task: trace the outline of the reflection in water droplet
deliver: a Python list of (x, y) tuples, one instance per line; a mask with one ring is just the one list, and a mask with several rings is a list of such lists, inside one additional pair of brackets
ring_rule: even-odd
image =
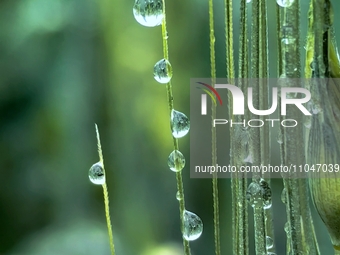
[(97, 185), (101, 185), (105, 183), (105, 173), (101, 162), (98, 162), (91, 166), (91, 167), (89, 171), (89, 178), (92, 183)]
[(172, 110), (171, 113), (171, 128), (173, 136), (173, 137), (178, 138), (180, 138), (184, 136), (189, 132), (190, 126), (190, 122), (187, 116), (181, 112), (174, 110)]
[(181, 152), (177, 150), (175, 150), (169, 155), (168, 160), (168, 165), (171, 170), (175, 172), (179, 172), (180, 171), (184, 168), (185, 164), (185, 158)]
[(134, 5), (133, 8), (133, 12), (134, 16), (138, 23), (139, 23), (144, 26), (151, 27), (157, 26), (161, 24), (164, 16), (163, 15), (163, 4), (162, 0), (136, 0)]
[(183, 216), (184, 218), (183, 219), (184, 223), (183, 236), (187, 241), (192, 241), (198, 239), (201, 235), (203, 231), (203, 224), (201, 219), (195, 214), (186, 210), (185, 211)]
[(154, 69), (154, 79), (160, 83), (165, 84), (169, 82), (171, 80), (172, 76), (172, 68), (170, 62), (166, 59), (162, 59), (155, 64)]

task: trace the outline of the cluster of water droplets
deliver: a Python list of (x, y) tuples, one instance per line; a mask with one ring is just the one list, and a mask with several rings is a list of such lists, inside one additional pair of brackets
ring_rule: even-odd
[(154, 27), (160, 25), (161, 25), (162, 22), (164, 17), (163, 12), (163, 4), (162, 0), (136, 0), (134, 5), (133, 8), (133, 13), (135, 18), (137, 22), (144, 26), (150, 27)]
[(282, 7), (286, 7), (286, 8), (291, 6), (294, 2), (294, 0), (276, 0), (277, 4)]
[(259, 181), (252, 181), (248, 187), (246, 194), (246, 198), (250, 204), (253, 208), (258, 207), (263, 207), (263, 209), (269, 209), (272, 205), (272, 198), (271, 200), (272, 193), (271, 189), (268, 184), (264, 179), (260, 179)]
[(198, 239), (201, 235), (203, 231), (203, 224), (201, 219), (196, 214), (189, 211), (185, 210), (183, 216), (183, 225), (184, 223), (183, 230), (183, 238), (187, 240), (188, 241), (192, 241)]
[(96, 162), (98, 163), (93, 164), (90, 169), (89, 172), (89, 178), (92, 183), (98, 185), (103, 185), (105, 182), (105, 172), (103, 168), (103, 166), (101, 162)]

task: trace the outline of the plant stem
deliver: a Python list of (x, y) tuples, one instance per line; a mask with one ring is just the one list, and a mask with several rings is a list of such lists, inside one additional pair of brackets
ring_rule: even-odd
[(109, 198), (108, 191), (106, 183), (105, 183), (102, 185), (103, 189), (104, 200), (105, 208), (105, 212), (107, 224), (108, 232), (109, 236), (110, 244), (111, 255), (115, 255), (115, 252), (113, 240), (112, 228), (110, 216), (109, 207)]
[[(290, 242), (289, 247), (291, 254), (302, 254), (311, 253), (316, 254), (315, 247), (312, 241), (311, 223), (306, 221), (303, 217), (307, 218), (310, 214), (308, 200), (307, 196), (301, 196), (306, 190), (306, 179), (297, 179), (298, 175), (293, 173), (284, 177), (284, 184), (287, 194), (287, 201), (286, 206), (288, 221), (287, 238)], [(300, 20), (299, 4), (299, 0), (295, 0), (289, 8), (283, 8), (283, 25), (281, 26), (282, 38), (281, 47), (282, 45), (282, 73), (286, 79), (284, 83), (285, 87), (301, 87), (300, 80), (291, 78), (299, 78), (301, 73), (300, 66), (300, 55), (299, 48), (300, 44), (299, 31)], [(303, 133), (303, 126), (299, 125), (293, 129), (286, 128), (282, 130), (284, 135), (283, 144), (283, 165), (289, 165), (294, 164), (299, 165), (305, 163), (305, 150), (302, 144), (304, 144)], [(286, 118), (280, 117), (281, 120), (286, 119), (303, 119), (303, 116), (299, 110), (293, 107), (288, 107)], [(314, 248), (307, 247), (311, 244)]]
[[(214, 231), (215, 255), (221, 255), (220, 246), (220, 238), (219, 215), (219, 209), (218, 186), (218, 177), (216, 172), (214, 172), (212, 177), (213, 197), (214, 222)], [(214, 23), (214, 19), (213, 0), (209, 0), (209, 17), (210, 39), (210, 56), (211, 74), (211, 78), (212, 86), (214, 86), (216, 81), (216, 74), (215, 51), (215, 46)], [(212, 127), (212, 164), (214, 167), (217, 163), (217, 156), (216, 133), (216, 128)], [(212, 111), (212, 122), (216, 117), (216, 105), (213, 103), (211, 107)]]
[[(268, 109), (268, 85), (266, 79), (268, 75), (268, 68), (267, 64), (268, 60), (267, 40), (266, 5), (264, 0), (253, 0), (252, 5), (252, 36), (251, 69), (252, 78), (256, 79), (253, 83), (253, 106), (257, 109)], [(269, 127), (263, 127), (260, 129), (250, 129), (250, 147), (253, 161), (253, 165), (269, 164), (270, 150)], [(259, 207), (254, 207), (254, 219), (255, 241), (255, 246), (256, 254), (259, 255), (266, 254), (266, 241), (267, 231), (273, 238), (272, 223), (272, 216), (271, 212), (265, 212), (263, 206)], [(259, 173), (253, 173), (253, 182), (258, 182), (261, 177)], [(262, 119), (265, 117), (251, 114), (251, 117)], [(266, 222), (265, 218), (266, 214), (268, 223)]]
[[(236, 213), (235, 218), (235, 236), (232, 238), (236, 240), (234, 246), (234, 254), (243, 255), (249, 255), (248, 218), (247, 201), (245, 196), (247, 189), (248, 183), (246, 174), (239, 173), (234, 176), (233, 182), (235, 186), (235, 202), (233, 202), (233, 209)], [(247, 15), (246, 0), (242, 0), (240, 10), (240, 35), (239, 74), (240, 78), (237, 83), (237, 86), (246, 93), (248, 84), (247, 85), (248, 71), (248, 62), (249, 58), (247, 40)], [(248, 157), (249, 155), (249, 151), (248, 144), (241, 143), (237, 143), (237, 137), (231, 135), (232, 147), (232, 163), (238, 167), (246, 165), (244, 158), (237, 157), (238, 149), (248, 153), (239, 153), (242, 155)], [(242, 120), (240, 116), (233, 117), (237, 122), (241, 122)], [(244, 118), (248, 118), (248, 112), (245, 112)], [(244, 131), (242, 135), (248, 136), (248, 132)]]
[[(102, 185), (103, 189), (103, 192), (105, 209), (105, 213), (108, 231), (110, 245), (111, 255), (115, 255), (115, 252), (113, 238), (112, 228), (110, 216), (109, 207), (109, 197), (106, 182)], [(101, 146), (100, 137), (97, 125), (95, 124), (97, 140), (97, 143), (99, 158), (103, 168), (104, 174), (106, 177), (104, 165), (104, 160)]]
[(340, 247), (334, 247), (334, 255), (340, 255)]
[[(245, 221), (247, 218), (247, 212), (245, 204), (245, 196), (246, 192), (244, 191), (242, 194), (242, 189), (245, 179), (242, 180), (242, 178), (236, 174), (232, 173), (231, 178), (232, 204), (232, 222), (233, 250), (233, 254), (247, 254), (248, 247), (247, 222)], [(232, 8), (232, 0), (224, 0), (225, 8), (225, 25), (226, 47), (226, 69), (227, 79), (229, 84), (234, 84), (235, 73), (234, 70), (234, 61), (233, 38), (233, 31)], [(241, 162), (236, 158), (237, 154), (235, 151), (237, 149), (235, 143), (234, 132), (232, 128), (230, 128), (230, 165), (239, 165), (244, 163)], [(233, 99), (230, 93), (228, 95), (228, 110), (229, 116), (234, 122), (235, 118), (232, 114), (233, 109), (232, 102)]]
[[(258, 78), (262, 78), (260, 83), (259, 100), (260, 109), (269, 109), (269, 85), (267, 80), (268, 76), (268, 35), (267, 14), (267, 10), (266, 1), (260, 0), (260, 13), (259, 22), (260, 44), (260, 63), (262, 63), (262, 66), (259, 71), (263, 74)], [(260, 130), (261, 138), (261, 164), (270, 164), (271, 153), (270, 155), (271, 147), (270, 131), (268, 125), (264, 125)], [(273, 213), (272, 207), (264, 210), (265, 220), (265, 235), (271, 237), (274, 242)], [(270, 187), (271, 182), (269, 173), (265, 173), (263, 176), (266, 180)], [(275, 241), (271, 250), (275, 252)], [(260, 116), (260, 120), (264, 121), (264, 116)]]
[(234, 74), (234, 63), (233, 36), (233, 31), (232, 10), (232, 0), (226, 0), (224, 1), (225, 5), (225, 17), (226, 47), (226, 58), (227, 70), (226, 68), (227, 74), (227, 78), (232, 79), (234, 79), (235, 75)]
[[(180, 221), (181, 223), (181, 231), (183, 234), (184, 224), (185, 201), (184, 193), (184, 189), (183, 184), (182, 175), (181, 171), (177, 172), (176, 171), (176, 176), (177, 188), (179, 195), (180, 199), (179, 200)], [(165, 59), (169, 60), (168, 45), (168, 40), (167, 42), (168, 36), (166, 22), (165, 0), (163, 0), (163, 13), (164, 17), (162, 23), (162, 28), (163, 50), (163, 55)], [(171, 115), (171, 112), (174, 108), (173, 99), (173, 95), (171, 81), (166, 85), (166, 86), (168, 105), (169, 111), (169, 115)], [(190, 255), (191, 254), (190, 249), (189, 241), (188, 241), (182, 236), (184, 250), (184, 254), (186, 255)], [(178, 139), (173, 137), (174, 150), (179, 150), (179, 146)]]

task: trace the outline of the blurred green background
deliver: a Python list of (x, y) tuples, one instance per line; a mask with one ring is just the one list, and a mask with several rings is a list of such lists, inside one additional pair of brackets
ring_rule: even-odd
[[(0, 5), (0, 242), (0, 255), (61, 255), (109, 254), (109, 248), (101, 186), (92, 185), (88, 178), (88, 168), (98, 160), (94, 123), (98, 124), (102, 141), (110, 198), (110, 206), (117, 254), (166, 255), (182, 254), (175, 175), (167, 167), (167, 156), (173, 151), (165, 88), (153, 79), (153, 65), (162, 58), (162, 40), (160, 27), (152, 28), (143, 27), (136, 22), (132, 13), (133, 0), (97, 0), (1, 0)], [(174, 99), (176, 109), (189, 114), (189, 90), (190, 78), (210, 77), (209, 50), (208, 1), (193, 0), (189, 1), (167, 1), (167, 20), (169, 36), (170, 58), (174, 73), (173, 78)], [(183, 172), (187, 209), (198, 214), (204, 222), (204, 232), (200, 239), (191, 243), (193, 255), (213, 254), (212, 209), (211, 180), (190, 179), (187, 166)], [(231, 211), (230, 180), (220, 180), (222, 251), (226, 254), (231, 254)], [(273, 183), (273, 197), (274, 217), (278, 254), (285, 254), (285, 234), (283, 228), (286, 218), (280, 196), (282, 182), (276, 179)], [(225, 47), (223, 1), (215, 1), (217, 77), (225, 77)], [(275, 0), (268, 1), (270, 65), (271, 77), (276, 77), (276, 59)], [(323, 254), (331, 254), (331, 246), (325, 229), (319, 219), (315, 217), (317, 232)], [(238, 2), (234, 13), (235, 23), (235, 58), (238, 58)], [(300, 35), (305, 38), (308, 6), (307, 0), (302, 6), (301, 13), (304, 18)], [(180, 146), (184, 156), (189, 155), (189, 136), (180, 139)], [(340, 4), (336, 2), (334, 25), (339, 23)], [(274, 149), (273, 162), (278, 160)], [(301, 44), (302, 58), (304, 54), (302, 39)], [(254, 241), (250, 238), (251, 247)]]

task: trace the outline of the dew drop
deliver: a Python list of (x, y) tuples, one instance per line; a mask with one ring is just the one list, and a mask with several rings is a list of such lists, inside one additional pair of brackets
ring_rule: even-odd
[(98, 163), (93, 164), (90, 169), (89, 172), (89, 178), (92, 183), (97, 185), (101, 185), (105, 183), (105, 174), (102, 163), (100, 162), (96, 162)]
[(178, 190), (176, 194), (176, 198), (179, 202), (181, 199), (180, 194)]
[(304, 126), (308, 129), (310, 129), (312, 124), (312, 118), (308, 116), (306, 116), (304, 120)]
[(278, 130), (277, 137), (277, 141), (279, 144), (283, 144), (283, 136), (281, 130)]
[(133, 8), (133, 12), (134, 16), (138, 23), (139, 23), (144, 26), (150, 27), (154, 27), (160, 25), (162, 22), (164, 16), (163, 15), (163, 5), (162, 0), (136, 0), (134, 5)]
[(287, 38), (282, 38), (281, 43), (282, 41), (282, 44), (286, 45), (290, 45), (295, 44), (296, 40), (296, 38), (291, 38), (285, 37)]
[(233, 156), (235, 157), (235, 161), (241, 161), (247, 163), (253, 163), (253, 159), (252, 154), (249, 147), (249, 134), (248, 129), (240, 126), (235, 126), (233, 137), (234, 149)]
[(168, 83), (171, 80), (172, 76), (172, 68), (170, 62), (166, 59), (162, 59), (155, 64), (154, 69), (154, 77), (157, 82), (164, 84)]
[(246, 0), (246, 3), (249, 3), (253, 0)]
[(265, 209), (269, 209), (272, 205), (271, 195), (272, 195), (271, 189), (268, 184), (264, 179), (260, 179), (259, 183), (255, 181), (249, 184), (246, 194), (246, 197), (248, 201), (252, 207), (262, 207)]
[(294, 2), (294, 0), (276, 0), (277, 4), (282, 7), (290, 7)]
[(284, 187), (281, 194), (281, 199), (282, 203), (286, 204), (287, 202), (287, 197), (286, 190)]
[(183, 237), (188, 241), (192, 241), (198, 239), (201, 235), (203, 231), (203, 224), (201, 219), (195, 214), (186, 210), (185, 211), (183, 217), (184, 224), (183, 233)]
[(263, 202), (262, 195), (262, 190), (260, 184), (257, 182), (252, 182), (248, 187), (246, 194), (246, 198), (252, 207), (259, 206), (261, 206)]
[(168, 165), (170, 169), (171, 170), (175, 172), (179, 172), (180, 171), (184, 168), (185, 164), (185, 159), (183, 155), (180, 151), (176, 150), (172, 151), (174, 152), (171, 152), (168, 158)]
[(190, 126), (190, 122), (187, 116), (181, 112), (174, 110), (172, 110), (171, 113), (171, 127), (172, 133), (174, 138), (179, 138), (183, 137), (189, 132)]
[(250, 152), (248, 154), (243, 161), (243, 162), (252, 164), (253, 162), (253, 158), (251, 153), (249, 149), (248, 151)]
[(262, 193), (263, 201), (263, 207), (264, 209), (268, 209), (271, 208), (272, 204), (272, 198), (271, 200), (272, 194), (271, 188), (270, 188), (268, 183), (263, 179), (260, 180), (260, 185), (262, 189), (263, 195)]
[[(281, 42), (283, 51), (286, 51), (290, 49), (291, 48), (296, 48), (296, 35), (294, 28), (291, 26), (282, 26), (281, 33)], [(291, 69), (293, 70), (297, 67), (295, 66)], [(284, 1), (286, 0), (282, 0), (280, 1)]]
[(317, 114), (320, 112), (321, 112), (322, 109), (320, 105), (316, 103), (317, 104), (313, 104), (312, 109), (312, 114), (316, 115)]
[(286, 222), (284, 226), (284, 229), (287, 234), (291, 233), (290, 232), (290, 226), (289, 222)]
[(266, 249), (268, 250), (272, 248), (274, 244), (273, 240), (270, 236), (266, 236)]

